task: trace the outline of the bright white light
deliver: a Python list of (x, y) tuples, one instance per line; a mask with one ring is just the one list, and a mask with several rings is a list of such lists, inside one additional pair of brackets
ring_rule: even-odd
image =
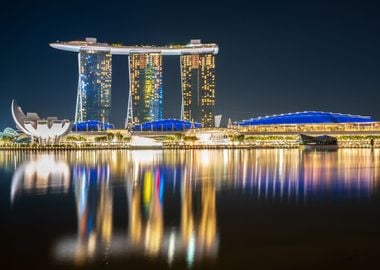
[(131, 157), (135, 164), (148, 164), (153, 162), (158, 154), (158, 151), (156, 150), (139, 150), (137, 151), (131, 151)]
[(193, 265), (195, 252), (195, 239), (194, 234), (192, 234), (188, 245), (187, 256), (187, 262), (189, 267), (191, 267)]
[(149, 138), (138, 136), (132, 136), (130, 144), (133, 147), (162, 147), (162, 142), (159, 142), (151, 138)]
[(168, 261), (169, 265), (171, 265), (174, 259), (175, 243), (175, 233), (173, 232), (171, 232), (169, 241), (168, 254)]
[(200, 152), (201, 163), (202, 167), (206, 167), (210, 165), (211, 155), (211, 153), (207, 150), (203, 150), (205, 151)]

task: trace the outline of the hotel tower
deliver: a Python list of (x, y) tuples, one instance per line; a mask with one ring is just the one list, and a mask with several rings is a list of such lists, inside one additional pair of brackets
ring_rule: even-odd
[(214, 116), (215, 94), (215, 58), (214, 54), (185, 54), (180, 56), (181, 62), (181, 74), (182, 96), (182, 103), (181, 118), (184, 120), (192, 121), (201, 123), (203, 127), (210, 127), (214, 126)]
[(86, 38), (86, 41), (76, 41), (51, 43), (50, 46), (57, 49), (78, 53), (79, 74), (78, 89), (75, 116), (75, 122), (94, 120), (108, 123), (111, 106), (112, 55), (128, 55), (129, 73), (129, 95), (125, 128), (129, 128), (138, 123), (163, 119), (163, 89), (162, 82), (163, 78), (162, 57), (168, 55), (175, 55), (180, 57), (181, 83), (182, 92), (181, 113), (179, 117), (183, 120), (198, 122), (204, 127), (214, 127), (215, 85), (215, 56), (220, 48), (215, 44), (202, 44), (200, 40), (193, 40), (187, 45), (153, 46), (124, 46), (117, 44), (98, 43), (95, 38)]
[(162, 101), (163, 97), (162, 78), (162, 55), (159, 53), (133, 53), (129, 55), (129, 74), (130, 88), (128, 106), (131, 110), (132, 115), (131, 116), (133, 124), (162, 119)]
[(75, 114), (75, 122), (79, 122), (91, 120), (96, 120), (105, 123), (109, 123), (109, 118), (111, 106), (111, 88), (112, 66), (112, 57), (109, 50), (93, 50), (84, 48), (79, 51), (78, 57), (79, 71), (78, 87)]

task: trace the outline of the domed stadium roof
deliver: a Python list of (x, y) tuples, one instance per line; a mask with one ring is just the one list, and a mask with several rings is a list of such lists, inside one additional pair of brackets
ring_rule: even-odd
[(303, 112), (289, 113), (285, 114), (273, 115), (262, 117), (253, 118), (248, 120), (244, 120), (237, 123), (242, 126), (257, 125), (265, 125), (288, 124), (320, 124), (349, 123), (362, 123), (366, 122), (370, 123), (375, 121), (369, 116), (365, 116), (345, 114), (328, 112), (314, 111), (307, 111)]
[(87, 120), (89, 121), (78, 122), (73, 124), (72, 131), (104, 131), (109, 129), (113, 129), (114, 127), (113, 125), (108, 123), (104, 123), (100, 121), (92, 120)]
[(187, 129), (196, 128), (201, 128), (201, 124), (196, 122), (192, 122), (183, 120), (175, 119), (162, 119), (160, 120), (152, 121), (139, 124), (137, 124), (133, 127), (133, 131), (182, 131)]

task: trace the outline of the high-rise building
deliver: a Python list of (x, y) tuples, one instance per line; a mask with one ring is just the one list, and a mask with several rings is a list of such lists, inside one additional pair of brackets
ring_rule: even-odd
[(159, 53), (147, 53), (143, 54), (139, 53), (131, 53), (129, 56), (130, 88), (130, 92), (128, 105), (130, 116), (133, 120), (133, 124), (162, 119), (162, 102), (163, 98), (162, 75), (162, 55)]
[(86, 48), (81, 48), (78, 55), (79, 73), (78, 88), (75, 118), (75, 122), (79, 122), (91, 120), (96, 120), (105, 123), (109, 123), (109, 119), (111, 107), (111, 91), (112, 69), (112, 56), (109, 50), (94, 50)]
[(220, 48), (214, 43), (202, 44), (200, 40), (191, 40), (190, 44), (182, 45), (156, 46), (125, 46), (117, 44), (98, 43), (95, 38), (86, 38), (86, 41), (72, 41), (51, 43), (50, 46), (57, 49), (79, 53), (79, 78), (77, 103), (75, 121), (96, 120), (109, 123), (109, 114), (111, 106), (111, 55), (129, 55), (129, 94), (127, 114), (125, 128), (131, 128), (135, 125), (150, 121), (162, 120), (163, 114), (162, 60), (162, 56), (174, 55), (180, 56), (181, 66), (182, 99), (181, 110), (181, 119), (200, 123), (205, 127), (214, 127), (215, 85), (215, 56)]
[(215, 55), (210, 53), (203, 54), (185, 54), (181, 55), (181, 69), (182, 91), (182, 111), (181, 116), (183, 120), (193, 121), (201, 123), (203, 127), (210, 127), (214, 126), (215, 87)]

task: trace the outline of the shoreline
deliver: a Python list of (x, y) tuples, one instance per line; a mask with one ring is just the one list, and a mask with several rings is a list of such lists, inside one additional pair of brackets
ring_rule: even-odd
[[(209, 149), (224, 150), (238, 150), (265, 149), (288, 149), (317, 150), (331, 150), (330, 148), (326, 147), (305, 148), (303, 145), (235, 145), (174, 145), (160, 147), (154, 146), (138, 146), (138, 147), (127, 145), (119, 146), (121, 145), (97, 146), (78, 146), (56, 145), (21, 146), (17, 145), (18, 146), (0, 146), (0, 151), (29, 151), (33, 152), (38, 151), (81, 151), (94, 150), (98, 151), (107, 150), (205, 150)], [(337, 149), (380, 149), (380, 145), (373, 146), (365, 144), (366, 145), (338, 145)]]

